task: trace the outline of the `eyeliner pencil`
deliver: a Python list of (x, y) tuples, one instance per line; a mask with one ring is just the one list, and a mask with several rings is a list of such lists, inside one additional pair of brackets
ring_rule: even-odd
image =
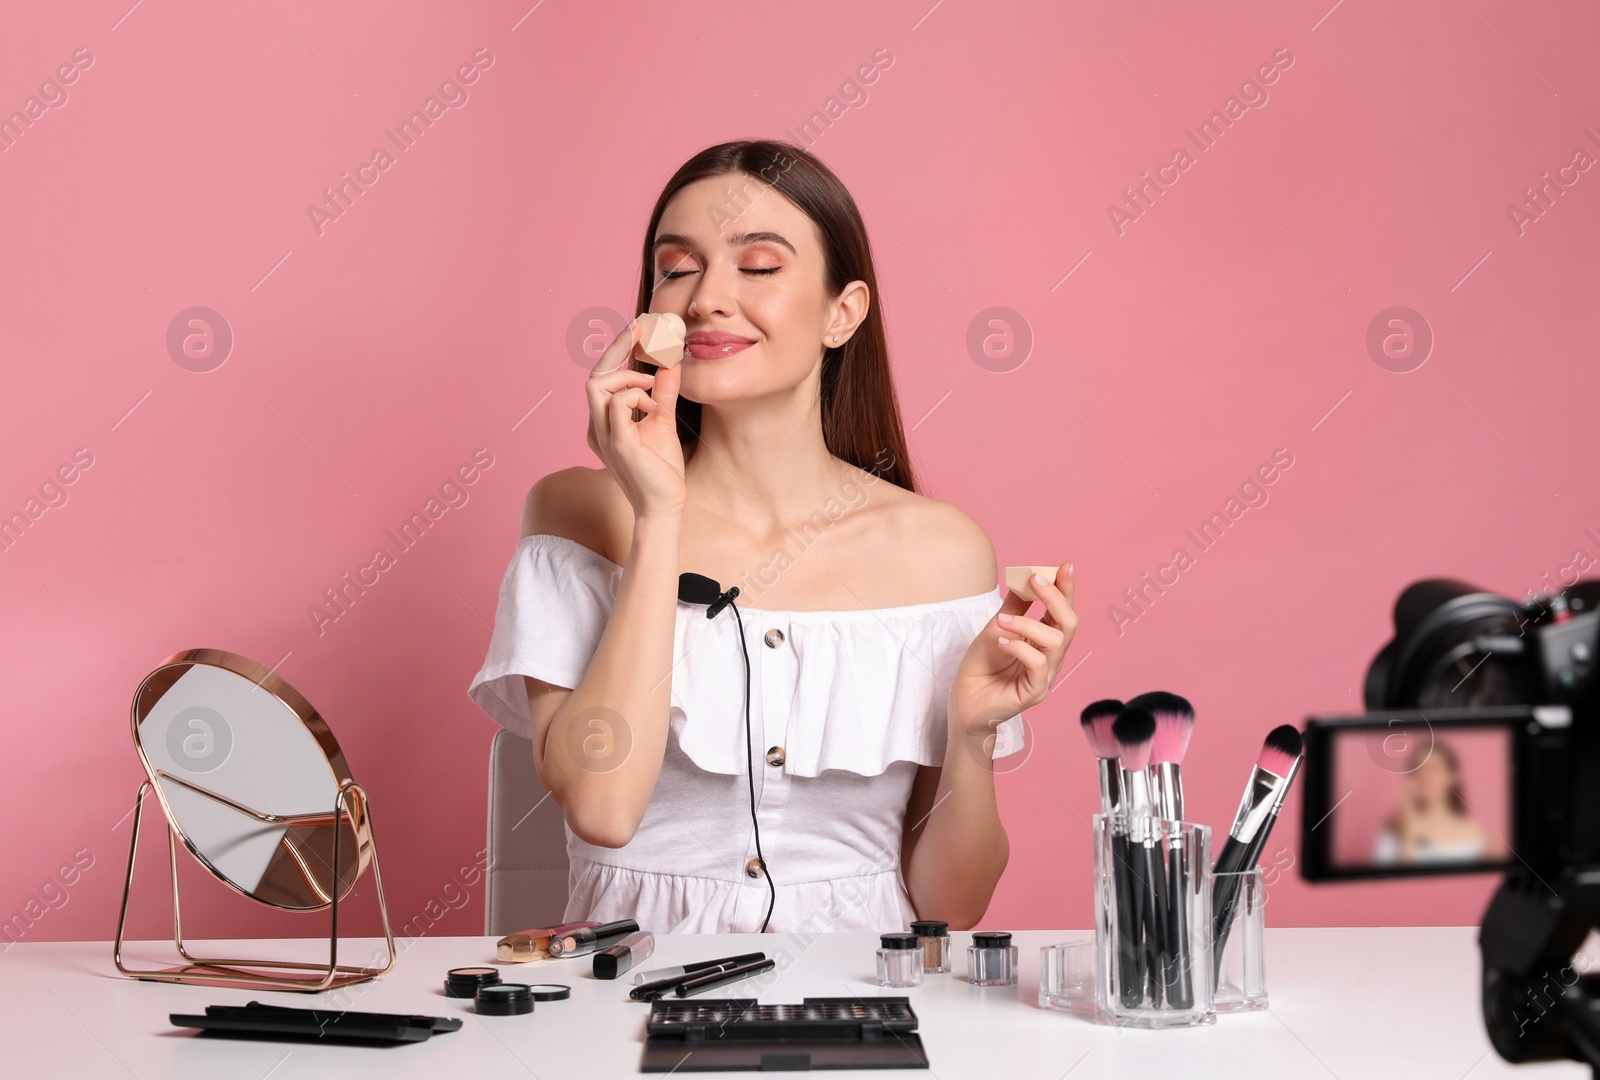
[(674, 992), (680, 998), (690, 996), (729, 983), (743, 980), (751, 976), (774, 968), (776, 963), (773, 958), (737, 966), (723, 971), (704, 975), (684, 981), (677, 986)]
[(658, 969), (636, 973), (633, 979), (634, 984), (645, 984), (657, 981), (671, 982), (680, 980), (691, 973), (702, 972), (715, 966), (741, 964), (766, 959), (765, 952), (752, 952), (734, 956), (694, 962), (678, 966)]
[(728, 972), (746, 964), (767, 959), (763, 953), (755, 953), (752, 959), (732, 959), (712, 962), (683, 974), (668, 976), (633, 987), (630, 991), (630, 997), (634, 1000), (653, 1000), (675, 991), (683, 984), (697, 978)]

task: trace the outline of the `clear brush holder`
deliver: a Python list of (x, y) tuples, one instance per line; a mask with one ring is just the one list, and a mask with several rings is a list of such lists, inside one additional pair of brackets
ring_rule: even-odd
[(1264, 908), (1267, 897), (1264, 872), (1260, 866), (1248, 871), (1210, 874), (1214, 913), (1218, 914), (1231, 905), (1232, 914), (1226, 928), (1216, 927), (1212, 946), (1214, 973), (1214, 1008), (1217, 1013), (1246, 1012), (1268, 1008), (1264, 951), (1265, 941)]
[(1144, 1029), (1214, 1024), (1214, 970), (1211, 947), (1211, 848), (1209, 827), (1199, 824), (1120, 814), (1094, 816), (1096, 924), (1095, 943), (1096, 1020)]
[(1040, 1008), (1067, 1011), (1091, 1018), (1098, 1018), (1096, 987), (1096, 948), (1094, 937), (1086, 937), (1041, 948), (1039, 1002)]

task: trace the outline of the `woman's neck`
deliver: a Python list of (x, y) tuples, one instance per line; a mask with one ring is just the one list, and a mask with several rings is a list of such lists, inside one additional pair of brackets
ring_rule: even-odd
[(708, 407), (702, 408), (702, 425), (696, 446), (684, 469), (691, 502), (701, 501), (721, 515), (747, 524), (754, 533), (774, 533), (810, 516), (831, 497), (837, 497), (850, 468), (829, 452), (822, 435), (820, 417), (814, 410), (807, 415), (792, 409), (741, 401), (736, 415)]

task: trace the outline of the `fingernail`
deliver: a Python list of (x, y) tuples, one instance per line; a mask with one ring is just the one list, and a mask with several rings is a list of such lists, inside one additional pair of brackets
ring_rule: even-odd
[(1007, 644), (1009, 640), (1006, 637), (1002, 636), (998, 638), (998, 643), (1002, 645)]
[(1003, 624), (1007, 624), (1012, 620), (1012, 616), (1008, 613), (1002, 613), (998, 615), (998, 621)]
[(1068, 567), (1068, 576), (1073, 578), (1074, 574), (1074, 569), (1073, 564), (1069, 562)]
[(1043, 576), (1037, 572), (1034, 572), (1032, 576), (1033, 583), (1039, 585), (1045, 584), (1046, 582)]

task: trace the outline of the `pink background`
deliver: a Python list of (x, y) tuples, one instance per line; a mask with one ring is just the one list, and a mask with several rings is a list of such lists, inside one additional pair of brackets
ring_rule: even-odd
[[(1592, 428), (1600, 171), (1581, 172), (1521, 234), (1506, 209), (1583, 147), (1600, 154), (1599, 10), (1576, 1), (1527, 10), (1509, 0), (1378, 3), (1282, 0), (1190, 7), (1161, 3), (651, 3), (347, 4), (108, 0), (19, 7), (0, 36), (0, 112), (18, 109), (81, 47), (94, 62), (0, 159), (5, 394), (0, 395), (0, 513), (19, 509), (81, 447), (94, 462), (0, 559), (7, 781), (0, 789), (0, 912), (43, 910), (24, 940), (111, 936), (139, 770), (127, 730), (127, 704), (140, 677), (177, 649), (218, 646), (274, 666), (328, 716), (374, 806), (396, 926), (432, 905), (449, 911), (432, 932), (480, 933), (482, 889), (456, 883), (483, 845), (489, 720), (467, 700), (528, 486), (546, 472), (595, 461), (585, 446), (584, 376), (565, 339), (580, 311), (629, 308), (645, 215), (670, 172), (702, 146), (741, 136), (785, 137), (839, 94), (855, 100), (813, 146), (865, 208), (914, 459), (931, 495), (958, 503), (991, 532), (1002, 564), (1076, 562), (1081, 625), (1065, 680), (1032, 715), (1035, 750), (999, 783), (1014, 853), (986, 925), (1088, 927), (1094, 771), (1076, 719), (1086, 701), (1164, 687), (1192, 698), (1200, 720), (1186, 769), (1192, 815), (1225, 830), (1265, 731), (1317, 711), (1360, 711), (1360, 684), (1404, 584), (1451, 574), (1518, 597), (1599, 545), (1600, 486)], [(1475, 923), (1493, 878), (1313, 887), (1285, 873), (1272, 900), (1277, 924)], [(494, 57), (469, 94), (320, 236), (306, 210), (481, 47)], [(494, 464), (347, 614), (319, 635), (306, 611), (482, 447)], [(1257, 506), (1121, 632), (1109, 609), (1170, 555), (1280, 447), (1294, 458)], [(1247, 113), (1119, 235), (1107, 212), (1281, 49), (1294, 59)], [(1365, 341), (1375, 315), (1397, 305), (1420, 312), (1436, 339), (1425, 364), (1403, 375), (1378, 366)], [(168, 323), (193, 305), (221, 312), (236, 340), (224, 365), (199, 375), (167, 354)], [(308, 933), (302, 921), (268, 918), (195, 873), (193, 933)], [(989, 371), (968, 350), (969, 325), (995, 306), (1032, 350), (1013, 371)], [(1298, 847), (1298, 792), (1269, 844), (1268, 864), (1288, 868)], [(167, 930), (156, 877), (132, 927), (147, 937)], [(863, 96), (840, 86), (880, 48), (894, 57)], [(51, 880), (75, 855), (88, 864), (64, 890)]]
[[(1383, 748), (1384, 732), (1344, 732), (1334, 737), (1330, 801), (1338, 804), (1323, 827), (1333, 829), (1332, 860), (1335, 866), (1358, 867), (1375, 865), (1375, 846), (1385, 821), (1394, 810), (1404, 783), (1409, 776), (1411, 750), (1431, 746), (1427, 733), (1418, 731), (1402, 752), (1385, 756)], [(1455, 753), (1460, 771), (1459, 791), (1471, 817), (1508, 844), (1514, 843), (1508, 817), (1510, 740), (1507, 730), (1478, 730), (1435, 731), (1432, 738)]]

